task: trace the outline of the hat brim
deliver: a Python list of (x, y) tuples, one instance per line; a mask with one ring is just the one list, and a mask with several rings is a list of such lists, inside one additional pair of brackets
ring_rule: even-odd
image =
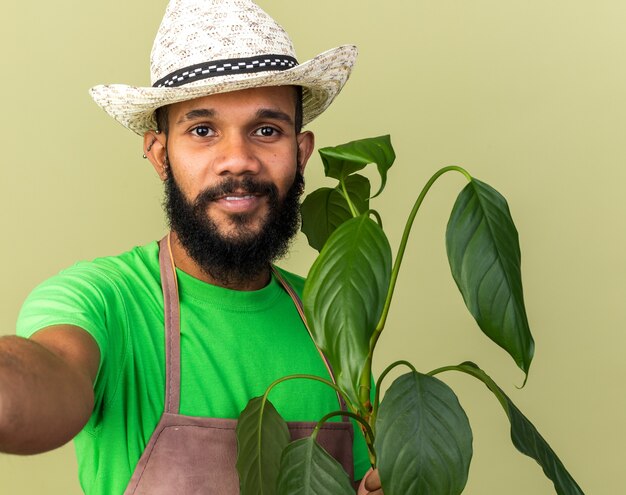
[(241, 74), (232, 74), (196, 81), (183, 86), (166, 88), (140, 87), (118, 84), (96, 86), (90, 89), (90, 93), (95, 102), (111, 116), (127, 128), (140, 135), (157, 128), (154, 113), (158, 107), (205, 96), (257, 87), (294, 85), (303, 87), (303, 125), (307, 124), (322, 113), (332, 102), (348, 79), (357, 56), (357, 48), (351, 44), (329, 50), (306, 62), (288, 70)]

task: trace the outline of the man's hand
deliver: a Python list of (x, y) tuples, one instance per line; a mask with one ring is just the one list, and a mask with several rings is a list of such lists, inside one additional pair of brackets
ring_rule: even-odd
[(384, 495), (383, 492), (379, 475), (378, 470), (374, 470), (370, 469), (365, 475), (358, 489), (357, 495)]

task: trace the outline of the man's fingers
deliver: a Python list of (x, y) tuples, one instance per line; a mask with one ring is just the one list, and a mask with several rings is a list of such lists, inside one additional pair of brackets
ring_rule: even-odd
[(366, 475), (364, 486), (372, 495), (382, 495), (382, 490), (379, 473), (377, 469), (370, 472)]

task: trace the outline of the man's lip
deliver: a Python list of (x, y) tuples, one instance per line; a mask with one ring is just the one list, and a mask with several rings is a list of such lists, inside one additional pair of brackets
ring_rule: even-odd
[(251, 213), (261, 206), (263, 202), (264, 195), (247, 193), (231, 193), (229, 194), (223, 195), (215, 199), (212, 204), (220, 210), (231, 213)]
[(218, 201), (223, 199), (230, 200), (237, 200), (245, 198), (250, 198), (263, 196), (258, 193), (242, 192), (233, 192), (218, 196), (218, 197), (214, 198), (214, 201)]
[(258, 197), (254, 195), (248, 195), (238, 196), (230, 195), (222, 198), (223, 200), (233, 202), (240, 202), (252, 200)]

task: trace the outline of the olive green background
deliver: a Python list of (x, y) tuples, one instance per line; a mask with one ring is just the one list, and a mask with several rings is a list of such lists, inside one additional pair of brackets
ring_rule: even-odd
[[(623, 494), (626, 395), (624, 391), (626, 336), (626, 197), (626, 121), (625, 2), (618, 0), (390, 0), (384, 3), (370, 0), (259, 1), (291, 34), (301, 62), (340, 43), (357, 43), (361, 53), (351, 80), (330, 110), (311, 125), (320, 147), (390, 132), (399, 159), (390, 172), (387, 191), (374, 205), (382, 213), (392, 246), (397, 247), (406, 216), (423, 184), (440, 167), (459, 164), (507, 196), (521, 237), (526, 303), (537, 349), (527, 386), (519, 391), (523, 378), (511, 359), (478, 331), (455, 287), (445, 258), (444, 229), (452, 205), (465, 180), (459, 175), (445, 175), (431, 191), (416, 222), (387, 329), (374, 364), (378, 372), (395, 359), (409, 359), (422, 371), (467, 360), (475, 361), (493, 376), (548, 440), (588, 495)], [(0, 334), (12, 333), (21, 302), (36, 283), (76, 261), (119, 252), (157, 238), (164, 232), (160, 182), (141, 154), (141, 139), (114, 122), (90, 100), (86, 90), (97, 83), (149, 84), (148, 54), (166, 3), (162, 0), (20, 2), (4, 1), (0, 42), (2, 47), (1, 102), (2, 178), (0, 182), (1, 271), (0, 296)], [(497, 402), (482, 385), (468, 377), (451, 375), (443, 378), (455, 388), (473, 426), (475, 453), (466, 495), (545, 495), (555, 493), (535, 463), (517, 453), (509, 440), (508, 425)], [(49, 454), (28, 458), (0, 455), (0, 492), (14, 494), (79, 494), (71, 445)], [(316, 254), (300, 238), (283, 265), (304, 275)], [(307, 171), (308, 190), (325, 183), (319, 158), (314, 156)]]

